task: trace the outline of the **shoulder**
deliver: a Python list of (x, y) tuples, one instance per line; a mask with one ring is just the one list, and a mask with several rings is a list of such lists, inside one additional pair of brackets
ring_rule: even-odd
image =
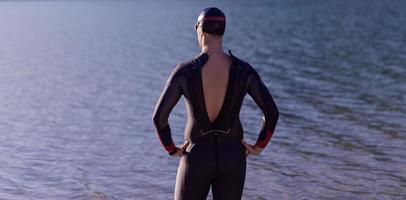
[(200, 54), (193, 57), (182, 61), (178, 63), (172, 71), (172, 75), (174, 76), (178, 76), (185, 75), (188, 73), (191, 73), (196, 69), (202, 64), (206, 61), (207, 61), (208, 57), (206, 54)]
[(180, 76), (184, 76), (187, 70), (187, 69), (191, 67), (192, 59), (188, 59), (190, 60), (186, 60), (179, 63), (173, 68), (171, 73), (169, 79), (173, 79), (178, 77)]
[(185, 78), (189, 73), (189, 76), (196, 67), (199, 61), (200, 59), (201, 61), (201, 56), (198, 55), (188, 59), (186, 59), (180, 62), (173, 68), (171, 73), (168, 79), (168, 81), (173, 81), (180, 78)]
[(237, 64), (238, 68), (245, 74), (249, 76), (259, 77), (259, 75), (258, 73), (252, 65), (248, 62), (240, 58), (235, 56), (236, 55), (231, 54), (231, 50), (230, 53), (230, 54), (234, 60)]

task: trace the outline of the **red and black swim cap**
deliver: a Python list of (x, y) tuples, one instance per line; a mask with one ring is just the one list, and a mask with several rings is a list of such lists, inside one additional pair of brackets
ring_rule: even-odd
[(196, 23), (196, 29), (200, 26), (202, 27), (202, 31), (206, 33), (217, 35), (223, 35), (225, 31), (226, 21), (226, 19), (224, 13), (219, 9), (215, 7), (211, 7), (204, 9), (202, 13), (201, 12)]

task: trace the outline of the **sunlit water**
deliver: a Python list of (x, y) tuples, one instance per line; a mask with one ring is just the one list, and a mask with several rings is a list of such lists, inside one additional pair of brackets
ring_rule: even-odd
[[(225, 38), (225, 49), (231, 49), (235, 55), (250, 62), (258, 71), (274, 97), (281, 113), (275, 134), (267, 148), (258, 156), (249, 156), (243, 199), (406, 199), (406, 25), (406, 4), (404, 0), (392, 1), (321, 1), (258, 1), (237, 2), (148, 1), (0, 1), (0, 199), (59, 199), (172, 199), (179, 158), (169, 158), (160, 144), (153, 127), (151, 117), (156, 102), (170, 72), (177, 63), (200, 53), (192, 27), (196, 17), (203, 8), (214, 5), (223, 9), (229, 18)], [(247, 95), (241, 115), (247, 141), (253, 143), (258, 135), (261, 112)], [(175, 142), (180, 145), (186, 120), (184, 104), (182, 99), (169, 117)]]

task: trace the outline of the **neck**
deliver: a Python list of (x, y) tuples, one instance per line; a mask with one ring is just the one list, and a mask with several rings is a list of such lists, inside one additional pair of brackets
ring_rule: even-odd
[(214, 40), (208, 41), (203, 39), (202, 45), (201, 50), (202, 48), (202, 53), (208, 53), (210, 55), (220, 55), (224, 54), (222, 46), (222, 42), (219, 38), (219, 40)]

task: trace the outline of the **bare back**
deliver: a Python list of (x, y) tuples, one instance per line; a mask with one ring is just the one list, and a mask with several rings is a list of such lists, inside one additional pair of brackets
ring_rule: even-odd
[(210, 56), (209, 59), (202, 69), (202, 82), (204, 98), (205, 105), (207, 110), (206, 111), (209, 118), (212, 123), (217, 117), (220, 111), (225, 98), (225, 96), (228, 84), (230, 67), (232, 62), (231, 58), (225, 54), (221, 56)]

